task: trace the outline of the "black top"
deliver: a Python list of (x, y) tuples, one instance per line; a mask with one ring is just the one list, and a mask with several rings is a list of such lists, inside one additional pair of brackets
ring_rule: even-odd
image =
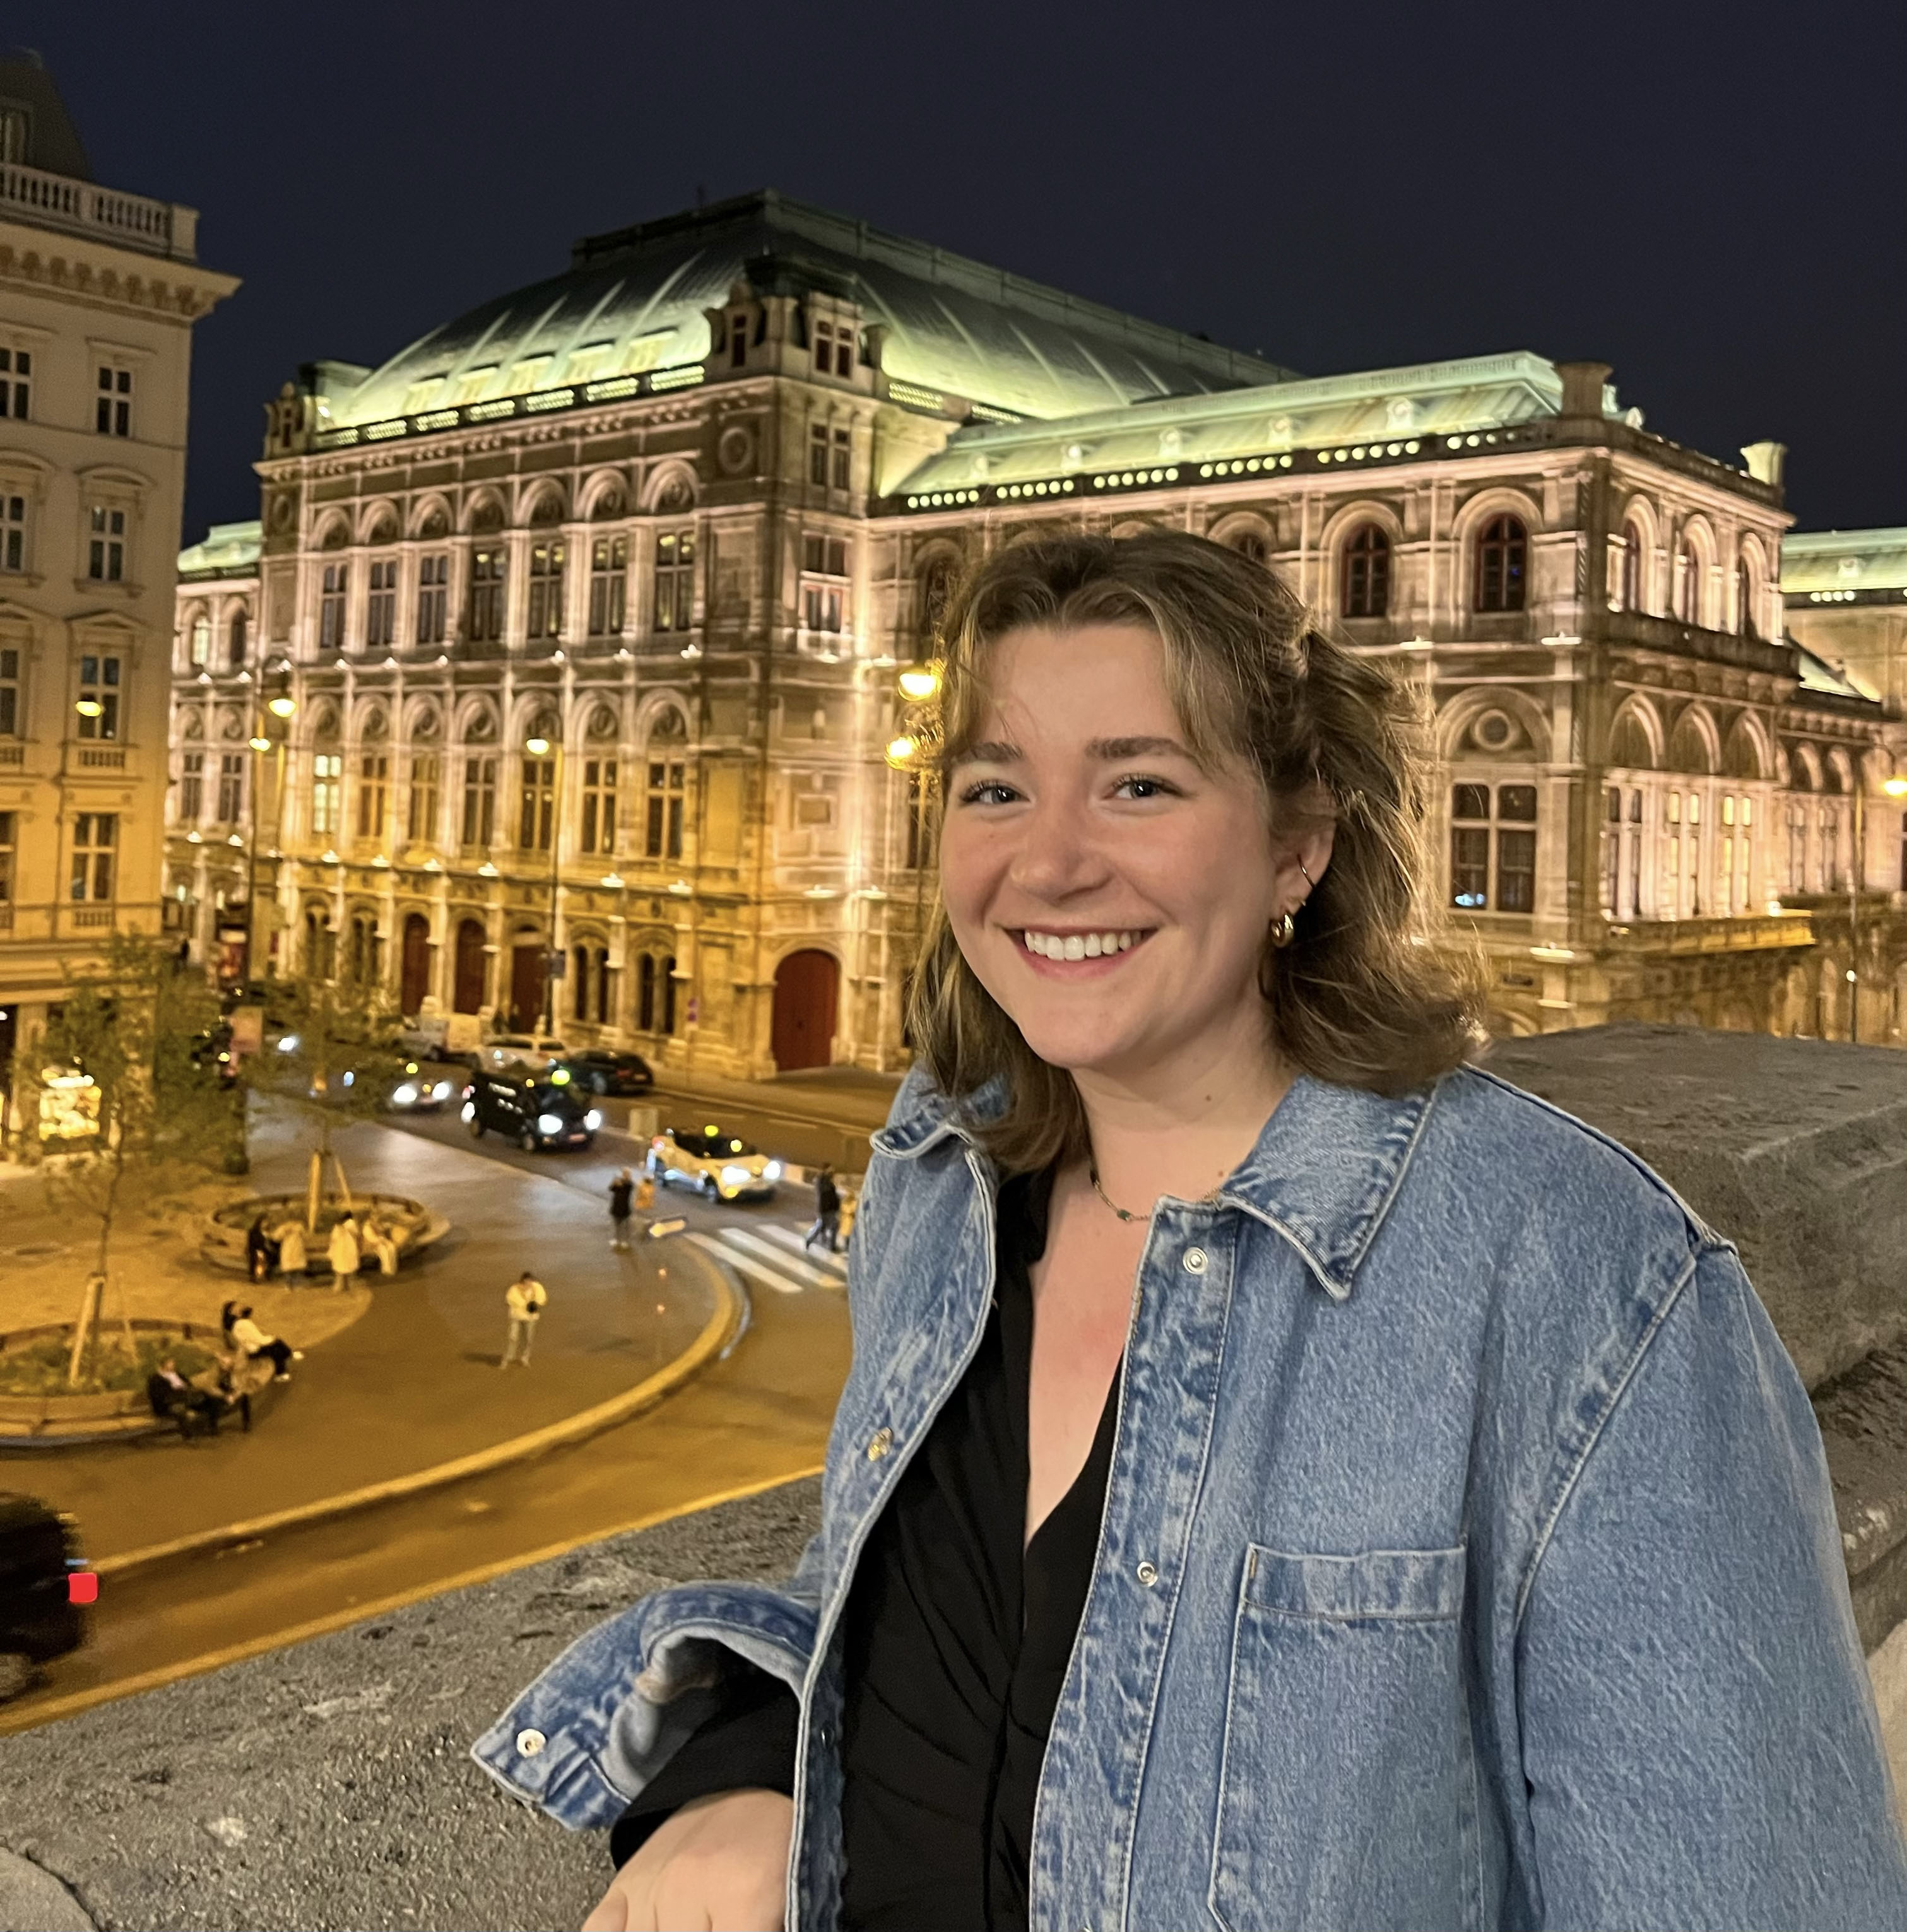
[[(978, 1353), (899, 1482), (862, 1553), (844, 1618), (845, 1670), (842, 1922), (855, 1932), (1024, 1928), (1035, 1800), (1048, 1734), (1091, 1582), (1109, 1471), (1119, 1389), (1116, 1377), (1080, 1475), (1023, 1550), (1032, 1305), (1029, 1270), (1044, 1250), (1051, 1173), (1010, 1180), (1001, 1191), (996, 1295)], [(695, 1796), (750, 1784), (791, 1793), (797, 1714), (794, 1695), (764, 1673), (746, 1672), (724, 1713), (688, 1742), (628, 1810), (611, 1835), (612, 1854), (620, 1865), (670, 1812)]]
[(619, 1220), (629, 1218), (631, 1198), (633, 1190), (633, 1181), (619, 1178), (611, 1183), (608, 1190), (611, 1198), (610, 1210), (612, 1217)]

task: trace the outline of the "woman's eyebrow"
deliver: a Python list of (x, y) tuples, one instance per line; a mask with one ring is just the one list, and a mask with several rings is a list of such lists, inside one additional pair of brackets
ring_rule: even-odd
[(1020, 762), (1024, 756), (1020, 747), (1005, 740), (990, 740), (972, 744), (959, 754), (954, 761), (957, 764), (976, 762), (999, 764)]
[(1193, 753), (1177, 740), (1152, 735), (1090, 740), (1085, 748), (1089, 757), (1111, 763), (1163, 754), (1176, 755), (1197, 763)]

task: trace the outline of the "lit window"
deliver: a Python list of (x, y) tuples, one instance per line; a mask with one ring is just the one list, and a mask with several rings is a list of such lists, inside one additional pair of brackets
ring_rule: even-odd
[(348, 563), (338, 562), (323, 566), (320, 608), (320, 647), (326, 650), (342, 650), (345, 641), (346, 606), (348, 589)]
[(562, 634), (563, 596), (566, 545), (560, 539), (533, 544), (530, 556), (527, 635), (531, 638), (557, 638)]
[(802, 627), (809, 631), (839, 633), (843, 628), (848, 568), (845, 539), (810, 532), (803, 538), (802, 601)]
[(0, 347), (0, 415), (25, 420), (31, 415), (32, 351)]
[(610, 855), (614, 853), (617, 822), (617, 764), (614, 758), (589, 758), (584, 763), (581, 849), (586, 854)]
[(1344, 544), (1342, 565), (1341, 609), (1347, 618), (1380, 617), (1388, 614), (1390, 545), (1387, 533), (1375, 524), (1365, 524), (1354, 531)]
[(356, 836), (361, 839), (381, 844), (384, 835), (388, 790), (389, 760), (387, 752), (378, 750), (364, 752), (362, 758), (356, 803)]
[(117, 814), (82, 812), (75, 819), (69, 898), (74, 901), (109, 901), (114, 898)]
[(367, 647), (389, 650), (395, 643), (398, 560), (394, 557), (373, 560), (370, 565), (366, 616), (365, 640)]
[(1479, 613), (1520, 612), (1525, 608), (1527, 541), (1526, 530), (1518, 519), (1506, 515), (1491, 518), (1477, 538), (1473, 606)]
[(0, 496), (0, 568), (16, 572), (25, 570), (26, 552), (27, 500), (24, 495), (9, 494)]
[(692, 531), (666, 532), (658, 538), (655, 573), (655, 629), (659, 632), (683, 632), (690, 628), (693, 614), (695, 538)]
[(494, 755), (470, 754), (464, 761), (461, 844), (470, 849), (488, 849), (494, 842), (497, 760)]
[(539, 758), (526, 755), (522, 762), (518, 845), (524, 850), (548, 851), (551, 849), (554, 810), (554, 756)]
[(596, 537), (591, 544), (588, 632), (592, 638), (620, 634), (625, 621), (628, 539), (623, 536)]
[(426, 554), (419, 560), (416, 631), (417, 644), (442, 644), (446, 634), (447, 596), (449, 558), (446, 553)]
[(121, 660), (116, 656), (84, 654), (80, 660), (80, 690), (77, 704), (79, 737), (106, 740), (117, 739), (121, 689)]
[(1534, 785), (1464, 784), (1452, 788), (1451, 866), (1451, 904), (1464, 910), (1527, 913), (1533, 911), (1536, 847), (1536, 790)]
[(410, 781), (408, 802), (407, 836), (413, 843), (432, 843), (436, 836), (440, 766), (439, 755), (433, 752), (414, 754), (410, 762)]
[(335, 838), (340, 829), (342, 778), (342, 754), (320, 752), (314, 755), (313, 772), (311, 828), (314, 836)]
[(506, 554), (500, 544), (479, 547), (472, 551), (469, 608), (469, 637), (473, 642), (500, 641), (503, 634)]
[(644, 856), (653, 859), (679, 859), (682, 855), (686, 794), (686, 761), (679, 743), (686, 736), (678, 714), (670, 713), (667, 728), (659, 727), (651, 743), (647, 769), (644, 830)]
[(101, 364), (98, 369), (95, 423), (96, 433), (122, 437), (130, 436), (133, 375), (130, 369)]
[(91, 506), (89, 514), (89, 576), (92, 580), (117, 583), (124, 580), (127, 516), (124, 508), (98, 504)]

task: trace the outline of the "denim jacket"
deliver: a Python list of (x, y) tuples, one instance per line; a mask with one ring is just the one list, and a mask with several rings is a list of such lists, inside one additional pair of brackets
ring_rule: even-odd
[[(1111, 1472), (1091, 1591), (1050, 1733), (1030, 1852), (1034, 1932), (1121, 1928), (1907, 1928), (1907, 1859), (1848, 1594), (1819, 1433), (1803, 1386), (1728, 1244), (1629, 1152), (1540, 1100), (1469, 1067), (1397, 1100), (1300, 1078), (1213, 1201), (1161, 1200), (1136, 1279)], [(918, 1068), (874, 1142), (849, 1268), (855, 1354), (827, 1448), (821, 1529), (785, 1586), (696, 1582), (656, 1592), (573, 1644), (475, 1745), (474, 1755), (504, 1786), (572, 1828), (608, 1826), (749, 1664), (793, 1686), (802, 1704), (786, 1923), (805, 1932), (836, 1925), (839, 1901), (842, 1610), (869, 1530), (978, 1345), (993, 1290), (998, 1172)]]

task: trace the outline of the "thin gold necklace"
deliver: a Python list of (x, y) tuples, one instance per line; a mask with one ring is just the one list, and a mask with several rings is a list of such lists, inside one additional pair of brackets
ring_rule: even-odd
[[(1150, 1214), (1139, 1214), (1121, 1208), (1107, 1195), (1098, 1174), (1095, 1160), (1089, 1156), (1089, 1172), (1092, 1186), (1103, 1202), (1122, 1222), (1128, 1223), (1150, 1220)], [(1202, 1198), (1202, 1203), (1212, 1203), (1218, 1199), (1220, 1190), (1216, 1187)]]

